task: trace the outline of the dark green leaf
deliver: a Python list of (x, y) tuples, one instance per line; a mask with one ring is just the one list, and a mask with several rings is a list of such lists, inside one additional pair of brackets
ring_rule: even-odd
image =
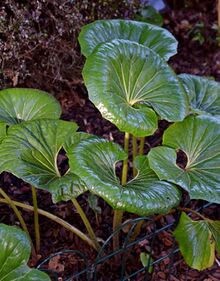
[(189, 97), (191, 110), (192, 112), (200, 114), (207, 114), (216, 115), (220, 116), (220, 83), (207, 78), (194, 75), (186, 74), (181, 74), (179, 76), (182, 82)]
[(89, 193), (88, 198), (88, 202), (89, 206), (95, 213), (100, 214), (101, 214), (102, 210), (101, 209), (98, 205), (98, 197), (92, 193)]
[(114, 209), (122, 210), (142, 215), (147, 215), (157, 213), (165, 213), (173, 207), (177, 205), (180, 199), (180, 194), (174, 185), (158, 180), (158, 179), (154, 172), (149, 168), (148, 161), (146, 156), (141, 156), (136, 159), (136, 167), (138, 171), (138, 175), (124, 186), (122, 186), (115, 172), (115, 166), (118, 161), (126, 159), (127, 156), (120, 146), (102, 139), (96, 138), (85, 140), (76, 146), (70, 148), (68, 152), (69, 163), (71, 170), (79, 176), (86, 184), (90, 191), (98, 195), (108, 202)]
[(57, 178), (50, 183), (48, 187), (48, 190), (52, 192), (52, 194), (53, 202), (56, 203), (62, 201), (67, 201), (77, 197), (86, 191), (87, 191), (87, 188), (85, 184), (79, 177), (74, 174), (70, 172), (70, 173), (67, 174), (61, 177)]
[(92, 138), (95, 136), (87, 133), (81, 132), (77, 132), (74, 134), (70, 135), (64, 144), (64, 149), (67, 151), (69, 147), (73, 145), (77, 145), (79, 143), (83, 140), (90, 138)]
[(14, 280), (21, 281), (49, 281), (50, 279), (46, 274), (38, 270), (29, 268), (27, 265), (28, 260), (30, 256), (31, 250), (30, 243), (27, 237), (24, 232), (19, 229), (15, 227), (8, 226), (0, 223), (0, 281), (10, 281)]
[(161, 26), (163, 25), (163, 18), (159, 12), (153, 7), (149, 5), (147, 7), (141, 8), (135, 16), (135, 18), (136, 20), (145, 22), (156, 25)]
[(176, 54), (177, 50), (177, 41), (170, 32), (165, 29), (149, 24), (141, 22), (128, 20), (98, 20), (83, 27), (80, 33), (79, 38), (82, 53), (87, 57), (92, 54), (96, 47), (103, 43), (109, 42), (115, 39), (123, 39), (135, 42), (148, 47), (152, 49), (162, 57), (167, 60), (172, 56)]
[[(151, 150), (149, 154), (149, 160), (150, 166), (156, 173), (161, 180), (166, 180), (177, 184), (189, 192), (191, 199), (203, 199), (211, 202), (220, 203), (220, 123), (219, 119), (209, 116), (200, 115), (196, 117), (192, 116), (187, 117), (184, 121), (171, 125), (165, 132), (163, 139), (163, 144), (167, 147), (158, 147)], [(184, 169), (179, 167), (176, 163), (176, 153), (180, 148), (187, 156), (187, 164)]]
[(19, 123), (23, 121), (39, 119), (59, 119), (61, 112), (61, 108), (59, 104), (54, 97), (45, 92), (38, 90), (34, 89), (14, 88), (9, 89), (5, 89), (0, 91), (0, 120), (10, 125)]
[(188, 102), (186, 94), (174, 73), (164, 60), (163, 60), (153, 51), (143, 46), (136, 43), (123, 40), (116, 40), (109, 43), (104, 44), (97, 49), (87, 60), (83, 70), (83, 75), (90, 99), (100, 111), (104, 117), (116, 125), (122, 131), (128, 132), (138, 137), (150, 135), (157, 129), (157, 118), (156, 113), (162, 118), (171, 121), (182, 121), (188, 112)]
[(77, 126), (75, 123), (58, 120), (37, 120), (33, 121), (24, 122), (18, 125), (14, 125), (9, 128), (7, 138), (4, 139), (0, 147), (1, 163), (0, 170), (8, 171), (20, 178), (36, 187), (48, 190), (52, 192), (54, 190), (49, 188), (49, 184), (57, 179), (61, 180), (59, 171), (57, 165), (57, 156), (59, 151), (70, 136), (75, 133)]
[(179, 223), (175, 231), (174, 230), (174, 235), (179, 244), (180, 250), (187, 264), (191, 267), (198, 270), (203, 270), (208, 268), (212, 266), (214, 262), (215, 256), (215, 243), (212, 237), (212, 235), (205, 221), (193, 221), (184, 213), (182, 213)]

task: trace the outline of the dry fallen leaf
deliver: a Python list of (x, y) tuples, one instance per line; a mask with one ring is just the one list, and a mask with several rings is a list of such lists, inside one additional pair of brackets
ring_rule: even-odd
[(54, 271), (59, 272), (57, 273), (63, 272), (65, 268), (63, 264), (61, 263), (60, 262), (60, 255), (58, 255), (50, 259), (48, 266), (48, 269)]

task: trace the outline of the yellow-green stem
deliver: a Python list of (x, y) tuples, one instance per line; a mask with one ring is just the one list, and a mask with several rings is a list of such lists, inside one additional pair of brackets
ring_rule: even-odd
[[(124, 185), (127, 183), (128, 166), (128, 158), (123, 161), (122, 175), (121, 184)], [(125, 133), (124, 142), (124, 149), (127, 154), (128, 154), (129, 146), (129, 133)]]
[(88, 220), (86, 215), (76, 199), (74, 199), (76, 198), (72, 199), (72, 202), (80, 216), (83, 221), (86, 228), (90, 237), (96, 246), (97, 249), (101, 248), (100, 247), (99, 242), (98, 244), (97, 238), (91, 226), (91, 225)]
[(137, 174), (137, 169), (135, 167), (134, 162), (137, 155), (137, 138), (134, 136), (132, 136), (132, 152), (133, 168), (133, 176), (135, 177)]
[[(38, 214), (42, 215), (59, 224), (73, 233), (79, 237), (89, 245), (93, 247), (93, 248), (97, 250), (97, 249), (94, 243), (91, 239), (78, 229), (73, 226), (67, 222), (56, 216), (48, 212), (38, 208)], [(34, 210), (33, 206), (28, 205), (23, 203), (12, 200), (11, 201), (13, 204), (14, 205), (22, 208), (33, 212)], [(0, 198), (0, 203), (2, 203), (10, 205), (10, 203), (5, 199)]]
[[(114, 231), (122, 224), (123, 212), (124, 211), (116, 210), (114, 211), (113, 226), (113, 231)], [(128, 168), (128, 158), (123, 161), (122, 176), (121, 183), (123, 187), (127, 182)], [(128, 155), (129, 149), (129, 133), (125, 133), (124, 140), (124, 149), (127, 153)], [(113, 249), (115, 250), (119, 248), (119, 233), (116, 233), (113, 238)]]
[(145, 138), (146, 137), (141, 137), (140, 140), (139, 154), (139, 155), (143, 155), (144, 153)]
[(10, 198), (3, 190), (4, 189), (0, 188), (0, 194), (6, 199), (1, 199), (0, 197), (0, 200), (5, 200), (6, 203), (11, 207), (18, 219), (21, 225), (29, 240), (31, 244), (32, 249), (32, 253), (35, 257), (36, 255), (36, 254), (31, 238), (26, 224), (20, 212), (17, 208), (13, 201)]
[(134, 241), (136, 238), (140, 233), (142, 226), (144, 222), (144, 220), (140, 221), (139, 221), (136, 226), (132, 235), (130, 239), (130, 241)]
[(36, 250), (38, 254), (40, 251), (40, 230), (39, 223), (38, 208), (37, 197), (37, 193), (36, 188), (32, 186), (32, 196), (34, 211), (34, 222), (35, 236)]

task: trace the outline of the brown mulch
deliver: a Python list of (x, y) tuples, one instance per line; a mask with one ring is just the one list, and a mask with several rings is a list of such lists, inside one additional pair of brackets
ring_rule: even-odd
[[(83, 131), (104, 137), (119, 144), (123, 144), (123, 135), (114, 125), (103, 119), (98, 111), (88, 99), (86, 90), (81, 79), (81, 72), (84, 59), (80, 54), (77, 38), (81, 26), (96, 19), (103, 18), (133, 18), (137, 1), (131, 1), (130, 5), (124, 1), (104, 0), (91, 1), (81, 0), (72, 1), (44, 0), (27, 1), (5, 0), (0, 3), (0, 63), (1, 67), (0, 76), (0, 88), (15, 87), (32, 87), (47, 91), (56, 96), (62, 106), (63, 112), (62, 119), (75, 121)], [(169, 29), (179, 41), (179, 47), (178, 54), (169, 61), (177, 73), (188, 73), (211, 76), (220, 82), (220, 50), (215, 26), (217, 22), (216, 5), (215, 1), (210, 0), (196, 1), (181, 1), (169, 0), (170, 10), (164, 15), (165, 27)], [(89, 257), (89, 262), (94, 261), (96, 253), (73, 234), (56, 224), (40, 216), (42, 246), (39, 261), (47, 257), (51, 254), (66, 249), (79, 250)], [(212, 269), (200, 272), (188, 268), (182, 259), (180, 254), (167, 258), (155, 266), (151, 280), (158, 281), (168, 280), (211, 281), (220, 280), (220, 270), (216, 263)], [(40, 208), (55, 214), (84, 231), (86, 230), (71, 203), (61, 203), (54, 205), (49, 194), (44, 191), (38, 191), (39, 203)], [(112, 216), (112, 210), (103, 200), (99, 199), (99, 205), (102, 209), (102, 213), (98, 217), (99, 223), (98, 225), (93, 211), (88, 207), (87, 200), (88, 195), (86, 194), (79, 199), (91, 222), (95, 229), (97, 236), (105, 240), (111, 234)], [(21, 181), (5, 172), (1, 177), (1, 184), (10, 197), (19, 201), (32, 204), (30, 187)], [(83, 269), (83, 258), (76, 254), (65, 254), (52, 259), (47, 266), (48, 269), (57, 271), (61, 277)], [(166, 230), (156, 236), (152, 254), (155, 260), (169, 253), (175, 245), (171, 230)], [(143, 251), (149, 251), (150, 240), (144, 240), (133, 248), (127, 258), (127, 272), (131, 272), (141, 268), (139, 253)], [(99, 274), (97, 280), (118, 280), (120, 265), (113, 260), (98, 267)], [(14, 213), (6, 206), (0, 205), (1, 222), (14, 225), (18, 223)], [(162, 132), (168, 124), (162, 121), (158, 130), (153, 136), (147, 138), (146, 153), (149, 148), (160, 144)], [(217, 206), (214, 205), (204, 210), (205, 215), (214, 219), (220, 219), (220, 214)], [(173, 215), (168, 215), (157, 222), (158, 229), (174, 221)], [(33, 216), (28, 212), (22, 212), (33, 237)], [(142, 234), (149, 233), (153, 230), (150, 226), (144, 225), (142, 229)], [(201, 206), (202, 202), (193, 200), (190, 205), (193, 209)], [(142, 273), (133, 280), (144, 280)], [(136, 216), (126, 214), (125, 220)], [(36, 267), (36, 261), (31, 260), (31, 265)], [(85, 276), (80, 280), (85, 280)]]

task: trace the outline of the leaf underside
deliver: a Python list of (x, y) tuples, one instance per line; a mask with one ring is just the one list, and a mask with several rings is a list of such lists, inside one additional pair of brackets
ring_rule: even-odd
[(215, 251), (216, 249), (219, 255), (220, 243), (220, 221), (213, 221), (208, 219), (197, 221), (192, 220), (183, 212), (181, 215), (180, 220), (176, 229), (174, 232), (174, 235), (179, 244), (181, 252), (187, 264), (191, 267), (198, 270), (203, 270), (208, 268), (212, 266), (214, 262), (215, 258)]
[(187, 264), (191, 267), (198, 270), (203, 270), (208, 268), (212, 266), (214, 262), (215, 258), (215, 242), (212, 237), (212, 233), (211, 233), (206, 221), (193, 221), (183, 212), (181, 215), (179, 223), (177, 227), (174, 232), (174, 235), (179, 244), (180, 250)]

